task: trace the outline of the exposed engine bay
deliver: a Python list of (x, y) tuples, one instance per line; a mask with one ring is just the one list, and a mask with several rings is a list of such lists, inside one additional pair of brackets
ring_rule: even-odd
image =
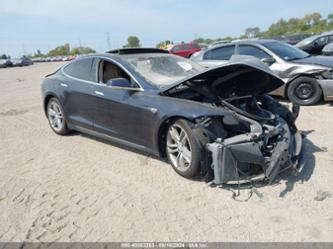
[(210, 172), (213, 176), (213, 183), (217, 185), (227, 184), (242, 183), (258, 180), (266, 180), (272, 183), (280, 173), (290, 168), (300, 171), (303, 163), (299, 163), (301, 153), (302, 141), (302, 137), (295, 126), (295, 122), (300, 108), (294, 107), (292, 112), (285, 106), (279, 103), (271, 97), (265, 94), (257, 95), (246, 95), (238, 94), (234, 91), (223, 92), (217, 91), (213, 91), (208, 87), (203, 84), (199, 86), (188, 82), (172, 90), (169, 94), (174, 97), (200, 102), (213, 108), (220, 108), (223, 113), (221, 116), (210, 116), (197, 119), (193, 130), (202, 145), (203, 153), (206, 153), (206, 162), (202, 162), (206, 167), (205, 171)]

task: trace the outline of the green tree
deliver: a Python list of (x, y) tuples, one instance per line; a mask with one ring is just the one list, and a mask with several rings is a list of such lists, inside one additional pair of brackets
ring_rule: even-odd
[(0, 59), (7, 59), (9, 57), (5, 54), (2, 54), (0, 57)]
[(122, 47), (125, 48), (131, 48), (140, 47), (141, 45), (140, 46), (140, 41), (138, 37), (136, 36), (129, 36), (127, 40), (127, 44)]
[(54, 49), (50, 50), (47, 55), (48, 56), (56, 56), (69, 55), (70, 53), (70, 47), (69, 43), (66, 43), (66, 44), (59, 46)]
[(164, 49), (168, 46), (173, 44), (173, 42), (169, 40), (164, 40), (166, 41), (162, 41), (156, 44), (156, 48), (159, 48)]
[(89, 47), (85, 47), (81, 46), (82, 47), (77, 47), (72, 49), (70, 52), (71, 55), (84, 54), (96, 53), (97, 52), (93, 49)]
[(250, 27), (245, 30), (245, 35), (249, 38), (254, 38), (259, 36), (260, 32), (260, 28), (258, 27)]

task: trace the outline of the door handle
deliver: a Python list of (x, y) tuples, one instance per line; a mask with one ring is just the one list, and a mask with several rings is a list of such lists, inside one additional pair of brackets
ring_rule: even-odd
[(95, 91), (93, 92), (97, 95), (104, 96), (104, 93), (99, 91)]
[(68, 87), (68, 85), (64, 83), (60, 83), (60, 86), (64, 87)]

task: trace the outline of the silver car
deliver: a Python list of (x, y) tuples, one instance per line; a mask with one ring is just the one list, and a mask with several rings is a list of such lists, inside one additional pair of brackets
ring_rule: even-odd
[(297, 48), (286, 43), (273, 40), (244, 40), (221, 45), (202, 51), (195, 53), (190, 59), (206, 67), (214, 67), (228, 62), (233, 55), (238, 55), (253, 56), (259, 59), (264, 63), (286, 83), (283, 86), (270, 93), (273, 95), (286, 97), (291, 101), (300, 105), (312, 105), (317, 103), (322, 99), (329, 101), (333, 100), (333, 57), (329, 56), (312, 56), (305, 52)]

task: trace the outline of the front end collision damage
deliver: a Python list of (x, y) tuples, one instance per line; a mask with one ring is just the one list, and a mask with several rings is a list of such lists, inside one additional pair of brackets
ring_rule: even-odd
[(295, 125), (295, 121), (299, 113), (299, 106), (293, 106), (292, 111), (266, 94), (282, 86), (284, 82), (270, 71), (255, 62), (244, 61), (240, 63), (230, 63), (221, 67), (214, 68), (164, 89), (163, 94), (167, 96), (199, 103), (215, 111), (217, 115), (208, 114), (195, 119), (192, 130), (198, 143), (201, 147), (201, 154), (202, 165), (201, 174), (208, 176), (205, 180), (212, 180), (213, 184), (218, 185), (250, 182), (261, 179), (272, 183), (281, 172), (290, 168), (300, 171), (302, 167), (300, 162), (302, 147), (302, 138)]
[[(300, 133), (292, 123), (293, 123), (298, 115), (299, 107), (293, 107), (294, 115), (283, 106), (279, 104), (275, 104), (274, 108), (280, 108), (281, 116), (275, 117), (275, 124), (262, 123), (235, 112), (232, 113), (232, 118), (225, 116), (221, 119), (229, 119), (222, 121), (230, 124), (238, 122), (247, 124), (250, 130), (245, 133), (240, 133), (233, 136), (226, 136), (227, 131), (219, 131), (220, 134), (216, 136), (216, 130), (220, 128), (215, 126), (221, 117), (209, 117), (200, 121), (196, 126), (196, 133), (199, 138), (199, 133), (213, 133), (214, 140), (210, 139), (204, 146), (209, 156), (209, 160), (207, 160), (208, 168), (212, 173), (213, 179), (212, 183), (216, 185), (231, 184), (239, 184), (252, 182), (261, 180), (272, 183), (280, 173), (288, 169), (292, 169), (299, 173), (303, 167), (303, 163), (301, 159), (302, 153), (302, 137)], [(207, 126), (208, 121), (215, 123)]]
[[(210, 152), (212, 157), (212, 168), (214, 172), (214, 178), (213, 183), (217, 185), (223, 184), (242, 183), (253, 181), (266, 179), (270, 182), (274, 181), (278, 174), (287, 169), (293, 168), (299, 172), (302, 168), (299, 163), (299, 159), (301, 154), (302, 140), (301, 136), (299, 132), (292, 134), (289, 129), (286, 123), (280, 127), (269, 127), (272, 136), (279, 136), (274, 148), (272, 148), (270, 155), (264, 155), (263, 150), (265, 145), (262, 139), (263, 133), (257, 135), (255, 132), (230, 138), (223, 140), (219, 139), (212, 143), (207, 144), (207, 148)], [(270, 139), (269, 135), (264, 139)]]

